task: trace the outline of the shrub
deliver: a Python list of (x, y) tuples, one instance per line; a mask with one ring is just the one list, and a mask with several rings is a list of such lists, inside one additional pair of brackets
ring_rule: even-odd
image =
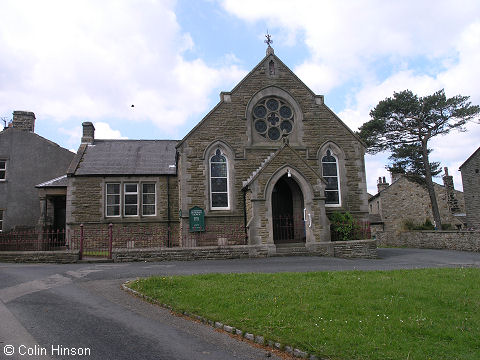
[(353, 239), (358, 226), (354, 217), (348, 212), (333, 212), (328, 216), (331, 223), (330, 227), (332, 240), (335, 241), (344, 241)]
[(423, 224), (418, 224), (414, 223), (414, 221), (410, 219), (406, 219), (403, 223), (403, 225), (404, 229), (409, 231), (416, 230), (434, 230), (435, 228), (430, 219), (427, 218)]

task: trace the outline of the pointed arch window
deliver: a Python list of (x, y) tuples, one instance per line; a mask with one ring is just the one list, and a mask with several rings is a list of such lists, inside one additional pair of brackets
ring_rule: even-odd
[(210, 159), (210, 202), (212, 210), (229, 210), (229, 197), (228, 170), (228, 161), (226, 156), (218, 149), (217, 149), (214, 155)]
[(340, 206), (340, 192), (338, 170), (338, 162), (336, 157), (335, 157), (329, 148), (326, 152), (325, 156), (322, 157), (322, 174), (327, 183), (326, 185), (325, 194), (326, 198), (325, 203), (326, 205), (335, 206)]

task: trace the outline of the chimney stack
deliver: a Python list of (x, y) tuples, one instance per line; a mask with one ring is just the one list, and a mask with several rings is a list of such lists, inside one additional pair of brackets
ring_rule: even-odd
[(385, 189), (389, 186), (389, 183), (386, 182), (386, 178), (384, 177), (380, 177), (378, 178), (377, 187), (377, 191), (379, 192)]
[(94, 140), (94, 136), (95, 130), (94, 126), (92, 122), (84, 122), (82, 123), (83, 131), (83, 135), (81, 139), (81, 143), (92, 144), (93, 144)]
[(449, 210), (452, 214), (457, 213), (460, 211), (459, 204), (458, 206), (458, 201), (455, 195), (455, 191), (454, 187), (453, 176), (450, 176), (448, 172), (448, 168), (444, 166), (444, 172), (443, 181), (446, 193), (447, 201), (447, 203)]
[(34, 132), (35, 120), (35, 115), (33, 112), (21, 111), (15, 111), (14, 110), (13, 115), (12, 127), (15, 128), (25, 131), (29, 131)]

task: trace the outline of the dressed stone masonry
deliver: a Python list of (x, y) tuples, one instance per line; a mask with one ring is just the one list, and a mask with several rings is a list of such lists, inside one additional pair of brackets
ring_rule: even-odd
[(480, 146), (460, 167), (465, 197), (466, 219), (468, 229), (469, 228), (480, 230)]
[[(169, 241), (158, 246), (186, 248), (224, 247), (222, 251), (199, 250), (190, 254), (191, 258), (215, 256), (230, 250), (233, 256), (267, 256), (285, 253), (279, 250), (290, 247), (299, 253), (335, 255), (334, 247), (330, 246), (330, 226), (327, 214), (333, 211), (350, 211), (358, 220), (367, 220), (368, 212), (364, 158), (365, 148), (360, 139), (325, 105), (323, 96), (314, 94), (274, 53), (269, 45), (266, 55), (254, 69), (229, 92), (222, 92), (220, 102), (181, 140), (97, 140), (93, 123), (83, 123), (82, 143), (67, 172), (67, 229), (78, 229), (81, 223), (87, 231), (103, 228), (111, 223), (134, 235), (138, 230), (154, 233), (154, 227), (163, 226)], [(132, 258), (149, 258), (148, 249), (138, 249), (130, 242), (114, 238), (114, 256), (120, 261)], [(194, 206), (204, 211), (205, 231), (191, 232), (189, 212)], [(364, 252), (376, 256), (370, 244), (354, 247), (336, 246), (337, 252), (351, 256)], [(238, 229), (233, 236), (211, 232), (216, 227)], [(161, 255), (156, 248), (154, 258), (176, 257), (175, 251)]]

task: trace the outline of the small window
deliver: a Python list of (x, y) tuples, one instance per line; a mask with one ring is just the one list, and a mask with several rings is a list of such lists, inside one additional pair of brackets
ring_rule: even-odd
[(137, 216), (138, 214), (138, 184), (134, 183), (128, 183), (124, 184), (124, 215), (127, 216)]
[(211, 157), (210, 162), (210, 182), (211, 190), (210, 188), (211, 198), (211, 208), (218, 210), (224, 209), (225, 210), (229, 208), (228, 183), (228, 166), (226, 157), (221, 153), (220, 149), (217, 149), (215, 155)]
[(0, 210), (0, 232), (4, 231), (3, 230), (3, 217), (4, 211), (2, 210)]
[(327, 150), (326, 155), (322, 159), (322, 165), (323, 177), (327, 183), (325, 193), (326, 198), (325, 203), (327, 205), (340, 205), (340, 193), (339, 186), (338, 167), (337, 160), (332, 154), (330, 150)]
[(147, 216), (154, 216), (156, 213), (156, 193), (155, 184), (153, 183), (145, 183), (143, 184), (142, 185), (142, 215)]
[(0, 181), (5, 181), (6, 177), (6, 160), (0, 160)]
[(106, 216), (120, 216), (120, 184), (116, 183), (106, 183)]

